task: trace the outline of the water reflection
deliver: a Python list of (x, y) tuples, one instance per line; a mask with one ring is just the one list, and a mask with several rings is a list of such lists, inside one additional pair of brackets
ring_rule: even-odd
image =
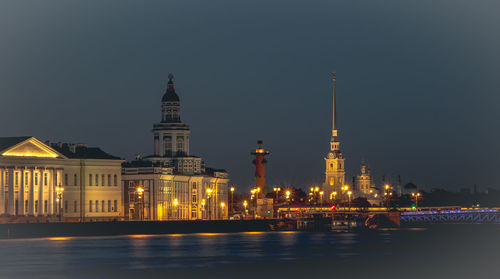
[[(479, 260), (489, 249), (493, 252), (500, 249), (498, 227), (482, 232), (482, 238), (474, 237), (474, 233), (454, 227), (450, 230), (413, 229), (350, 233), (259, 232), (224, 234), (219, 233), (160, 235), (141, 235), (110, 237), (88, 237), (80, 238), (68, 237), (25, 240), (0, 240), (0, 278), (67, 278), (69, 273), (71, 278), (169, 278), (163, 275), (174, 273), (181, 278), (243, 278), (259, 276), (258, 271), (273, 272), (277, 270), (291, 278), (304, 278), (299, 276), (304, 269), (310, 272), (329, 272), (334, 269), (338, 274), (351, 265), (369, 267), (376, 271), (378, 264), (384, 265), (387, 261), (397, 267), (403, 267), (408, 263), (415, 263), (431, 265), (438, 259), (441, 263), (446, 256), (460, 253), (463, 257), (465, 248), (472, 250), (467, 252), (475, 256), (468, 261)], [(440, 253), (428, 253), (440, 246)], [(487, 239), (492, 239), (486, 246), (483, 242)], [(445, 255), (442, 251), (448, 251)]]

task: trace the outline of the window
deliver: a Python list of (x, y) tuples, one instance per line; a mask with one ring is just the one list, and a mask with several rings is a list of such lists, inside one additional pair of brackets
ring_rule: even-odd
[(99, 212), (99, 202), (97, 199), (95, 202), (95, 211), (96, 213)]
[(77, 174), (74, 174), (74, 184), (72, 185), (77, 186), (78, 185), (77, 178)]
[(17, 171), (15, 174), (15, 181), (14, 185), (17, 186), (19, 185), (19, 174)]
[(197, 196), (196, 195), (192, 195), (192, 203), (196, 203), (197, 201)]
[(101, 186), (105, 186), (105, 176), (106, 175), (102, 174), (101, 179)]
[(30, 173), (26, 172), (24, 174), (25, 178), (24, 179), (24, 184), (25, 186), (28, 185), (29, 174)]
[(34, 210), (35, 208), (35, 213), (38, 213), (38, 209), (39, 203), (37, 199), (35, 202), (35, 206)]
[(93, 178), (92, 174), (89, 174), (89, 186), (93, 186), (93, 182), (92, 184), (93, 180), (92, 178)]
[(65, 174), (64, 177), (64, 184), (67, 185), (69, 184), (68, 181), (69, 183), (68, 178), (68, 174)]
[(193, 182), (192, 185), (192, 189), (197, 189), (197, 185), (196, 182)]
[(95, 186), (98, 186), (99, 185), (98, 180), (99, 180), (99, 176), (97, 173), (95, 176)]
[(25, 206), (23, 212), (24, 210), (23, 215), (24, 213), (28, 208), (29, 204), (27, 199), (25, 202)]
[(48, 204), (47, 200), (44, 200), (44, 212), (47, 213), (48, 211)]
[(38, 173), (34, 173), (35, 186), (36, 185), (38, 185)]
[(112, 185), (111, 180), (111, 176), (112, 175), (108, 174), (108, 186), (111, 186)]
[(117, 184), (117, 178), (118, 180), (116, 173), (114, 176), (114, 186), (117, 186), (118, 182)]
[(48, 174), (46, 173), (44, 173), (44, 186), (47, 186), (48, 184)]
[(114, 200), (114, 206), (113, 211), (116, 212), (117, 212), (117, 200)]
[(89, 212), (92, 212), (93, 208), (93, 203), (91, 199), (89, 202)]
[(108, 212), (111, 212), (111, 200), (108, 200)]
[(74, 211), (76, 214), (77, 210), (77, 200), (74, 200)]
[(64, 203), (64, 209), (65, 213), (68, 213), (68, 200), (65, 200)]
[(101, 202), (101, 212), (105, 212), (105, 202), (103, 199)]

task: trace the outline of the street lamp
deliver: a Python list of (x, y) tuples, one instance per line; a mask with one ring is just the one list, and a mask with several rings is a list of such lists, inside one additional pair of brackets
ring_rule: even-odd
[(352, 193), (353, 192), (349, 191), (346, 193), (348, 194), (349, 204), (349, 211), (351, 211), (351, 197)]
[(223, 202), (220, 203), (222, 219), (224, 219), (224, 215), (226, 215), (224, 213), (225, 203)]
[(290, 198), (290, 194), (291, 194), (289, 190), (287, 190), (285, 194), (286, 194), (286, 199), (289, 200)]
[(61, 223), (62, 219), (62, 203), (64, 188), (62, 187), (56, 187), (57, 198), (56, 200), (58, 204), (59, 212), (59, 220)]
[(415, 197), (416, 204), (415, 205), (415, 210), (418, 210), (418, 198), (422, 195), (419, 193), (412, 193), (411, 196), (414, 197)]
[(233, 197), (235, 188), (233, 185), (230, 189), (231, 195), (231, 199), (230, 210), (232, 215), (233, 209), (233, 205), (234, 195)]
[(142, 186), (138, 186), (136, 189), (137, 198), (139, 202), (139, 217), (142, 222), (143, 216), (143, 210), (144, 212), (143, 205), (143, 198), (144, 188)]
[(201, 200), (202, 210), (202, 219), (206, 218), (205, 217), (204, 214), (205, 216), (204, 212), (205, 214), (205, 208), (206, 200), (204, 199)]
[(177, 219), (179, 219), (179, 209), (178, 204), (179, 206), (178, 201), (178, 200), (176, 197), (173, 202), (174, 207), (176, 208), (177, 214)]
[(207, 188), (206, 191), (207, 197), (207, 201), (208, 205), (207, 203), (208, 210), (207, 211), (209, 221), (211, 218), (211, 198), (210, 200), (213, 190), (211, 188)]
[(281, 190), (281, 188), (279, 187), (274, 187), (273, 190), (276, 194), (276, 203), (278, 203), (279, 197), (278, 195)]
[(322, 205), (323, 195), (324, 195), (324, 191), (320, 191), (319, 193), (320, 197), (320, 205)]
[(247, 209), (248, 203), (245, 199), (243, 203), (245, 216), (247, 215)]

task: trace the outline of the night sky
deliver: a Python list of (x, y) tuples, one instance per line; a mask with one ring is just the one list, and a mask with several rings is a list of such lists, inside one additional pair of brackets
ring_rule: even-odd
[(250, 153), (260, 138), (271, 152), (268, 160), (268, 184), (280, 183), (305, 187), (323, 182), (324, 157), (328, 151), (331, 126), (331, 71), (337, 72), (338, 117), (339, 135), (346, 160), (347, 180), (358, 173), (361, 161), (366, 160), (379, 183), (383, 175), (394, 177), (401, 175), (403, 183), (412, 182), (423, 188), (439, 187), (456, 190), (476, 184), (480, 188), (500, 186), (499, 104), (500, 32), (499, 1), (399, 1), (212, 1), (0, 1), (0, 8), (0, 136), (34, 136), (42, 140), (85, 143), (99, 147), (114, 155), (130, 159), (136, 154), (149, 155), (153, 152), (152, 124), (160, 121), (160, 103), (170, 71), (175, 75), (176, 90), (181, 99), (182, 119), (191, 125), (191, 149), (193, 154), (203, 157), (208, 166), (229, 170), (234, 185), (248, 189), (254, 180)]

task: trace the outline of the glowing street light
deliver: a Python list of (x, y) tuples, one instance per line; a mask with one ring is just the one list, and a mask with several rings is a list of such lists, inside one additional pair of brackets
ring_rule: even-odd
[(273, 190), (275, 192), (276, 196), (276, 203), (278, 203), (279, 196), (278, 195), (281, 190), (281, 188), (279, 187), (274, 187)]
[(288, 189), (285, 194), (286, 195), (286, 199), (289, 200), (290, 199), (290, 195), (291, 193)]
[(177, 211), (177, 219), (180, 219), (179, 212), (179, 206), (178, 208), (179, 203), (177, 198), (175, 198), (173, 202), (173, 204)]
[(421, 193), (412, 193), (411, 196), (415, 198), (416, 203), (415, 206), (415, 210), (417, 210), (418, 206), (418, 199), (421, 195)]
[(57, 198), (56, 200), (58, 204), (59, 210), (59, 220), (61, 223), (62, 219), (62, 203), (64, 188), (62, 187), (56, 187)]
[(144, 209), (143, 207), (144, 205), (143, 199), (143, 195), (145, 190), (144, 189), (142, 186), (138, 186), (136, 189), (137, 201), (138, 199), (139, 205), (139, 217), (142, 222)]
[(320, 197), (320, 204), (322, 204), (323, 197), (324, 193), (324, 191), (320, 191), (319, 193)]
[(230, 205), (231, 215), (234, 207), (234, 205), (233, 207), (234, 195), (235, 188), (233, 185), (230, 189), (231, 195), (231, 203)]
[(349, 204), (349, 212), (351, 209), (351, 197), (352, 193), (353, 192), (349, 191), (346, 193), (348, 194)]

